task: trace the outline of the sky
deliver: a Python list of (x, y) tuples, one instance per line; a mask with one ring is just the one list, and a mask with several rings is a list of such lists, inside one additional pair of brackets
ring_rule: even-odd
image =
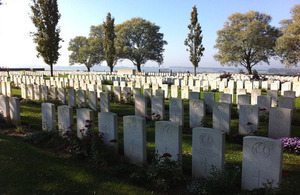
[[(222, 67), (212, 56), (218, 52), (214, 47), (217, 36), (217, 31), (223, 28), (224, 23), (231, 14), (238, 12), (245, 13), (251, 10), (258, 11), (262, 13), (269, 14), (272, 18), (271, 26), (279, 27), (280, 20), (291, 18), (290, 9), (296, 4), (300, 3), (300, 0), (125, 0), (58, 0), (58, 7), (61, 17), (58, 25), (61, 31), (60, 35), (64, 41), (61, 43), (60, 56), (58, 61), (54, 68), (64, 67), (69, 66), (69, 57), (70, 53), (67, 48), (71, 39), (77, 36), (88, 36), (91, 25), (99, 25), (104, 22), (108, 11), (115, 19), (115, 24), (120, 24), (134, 17), (140, 17), (149, 21), (161, 27), (160, 32), (164, 34), (164, 39), (169, 43), (165, 46), (164, 57), (164, 61), (160, 68), (169, 68), (173, 66), (188, 67), (193, 67), (189, 59), (189, 53), (184, 45), (184, 41), (189, 31), (187, 27), (190, 22), (190, 14), (194, 5), (196, 5), (198, 12), (198, 20), (202, 28), (203, 38), (203, 44), (205, 48), (204, 56), (201, 59), (199, 66), (204, 67)], [(37, 52), (30, 33), (36, 30), (30, 18), (31, 12), (30, 8), (31, 0), (1, 0), (4, 4), (0, 6), (0, 67), (37, 67), (50, 68), (44, 62), (42, 58), (37, 58)], [(271, 60), (271, 66), (264, 64), (256, 66), (259, 68), (283, 68), (284, 66), (277, 60)], [(123, 66), (134, 67), (128, 59), (118, 63), (117, 66)], [(145, 66), (159, 67), (156, 62), (148, 61)], [(105, 61), (100, 67), (106, 67)]]

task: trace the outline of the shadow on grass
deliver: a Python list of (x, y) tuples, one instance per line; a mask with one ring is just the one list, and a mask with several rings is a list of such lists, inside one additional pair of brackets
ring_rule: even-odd
[(120, 181), (118, 178), (112, 176), (108, 169), (96, 169), (85, 164), (85, 163), (57, 157), (52, 154), (34, 147), (21, 141), (10, 138), (0, 134), (0, 161), (1, 165), (0, 170), (0, 193), (3, 194), (95, 194), (103, 194), (104, 191), (107, 194), (131, 194), (135, 193), (142, 194), (151, 194), (143, 189), (125, 182), (125, 180)]

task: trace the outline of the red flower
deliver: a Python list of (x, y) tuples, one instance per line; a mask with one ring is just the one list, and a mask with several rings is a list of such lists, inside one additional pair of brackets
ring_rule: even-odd
[(283, 173), (282, 175), (283, 177), (287, 177), (290, 176), (286, 173)]
[(86, 122), (89, 123), (92, 121), (87, 119)]
[(172, 155), (168, 153), (164, 153), (162, 156), (163, 158), (168, 157), (172, 157)]
[(261, 108), (260, 111), (265, 111), (267, 109), (265, 108)]
[(72, 146), (67, 146), (67, 150), (72, 150)]
[(112, 143), (117, 143), (117, 140), (115, 139), (113, 139), (108, 142)]
[(18, 97), (19, 101), (20, 100), (24, 99), (22, 97)]
[(158, 114), (154, 117), (160, 117), (160, 114)]
[(155, 115), (155, 113), (152, 113), (152, 115)]
[(165, 100), (169, 100), (169, 98), (165, 98)]
[(254, 125), (252, 123), (248, 122), (247, 125)]
[(100, 101), (100, 98), (97, 98), (98, 101)]
[(92, 126), (90, 125), (85, 125), (86, 128), (90, 128)]
[(129, 95), (130, 93), (131, 92), (126, 93)]

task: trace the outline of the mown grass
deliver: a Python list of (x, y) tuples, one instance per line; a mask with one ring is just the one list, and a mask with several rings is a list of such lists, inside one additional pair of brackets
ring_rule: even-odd
[[(89, 194), (94, 192), (104, 194), (145, 194), (149, 193), (148, 191), (128, 183), (128, 172), (122, 173), (125, 170), (114, 167), (114, 171), (111, 172), (106, 169), (93, 169), (87, 164), (62, 158), (36, 148), (17, 140), (1, 135), (0, 149), (1, 153), (0, 163), (4, 165), (0, 169), (1, 181), (3, 176), (8, 177), (4, 184), (0, 182), (0, 193), (2, 188), (4, 194), (17, 194), (23, 191), (26, 193), (61, 193), (68, 192)], [(283, 159), (283, 173), (289, 174), (288, 178), (283, 178), (283, 185), (283, 189), (287, 189), (292, 193), (296, 193), (300, 192), (300, 156), (289, 154), (284, 154)], [(232, 108), (231, 129), (231, 135), (226, 137), (227, 141), (225, 147), (225, 161), (232, 164), (241, 165), (242, 161), (242, 144), (232, 141), (232, 137), (238, 133), (238, 115), (235, 103)], [(183, 172), (187, 177), (191, 176), (192, 160), (192, 135), (189, 126), (189, 113), (188, 100), (184, 100), (184, 106), (185, 120), (182, 138), (183, 164)], [(21, 103), (21, 115), (22, 125), (27, 127), (35, 131), (41, 131), (41, 101), (34, 104)], [(134, 104), (123, 104), (111, 103), (111, 112), (118, 113), (118, 136), (119, 154), (123, 156), (123, 116), (134, 115)], [(155, 132), (154, 127), (147, 127), (147, 155), (148, 163), (150, 163), (155, 153)], [(300, 137), (300, 98), (296, 98), (296, 109), (293, 116), (291, 136)], [(260, 122), (259, 136), (267, 136), (268, 128), (268, 121), (262, 119)], [(168, 119), (169, 113), (169, 100), (165, 100), (165, 118)], [(206, 118), (208, 127), (212, 127), (212, 115), (208, 114)], [(95, 112), (94, 123), (95, 131), (97, 131), (97, 116)], [(117, 170), (122, 172), (117, 174), (119, 179), (115, 178), (113, 172)], [(13, 90), (13, 94), (20, 96), (20, 90)], [(219, 98), (219, 93), (216, 91), (215, 96), (216, 102)], [(74, 111), (74, 122), (76, 123), (75, 109)], [(16, 177), (19, 173), (23, 177)], [(40, 182), (37, 187), (35, 181)], [(204, 93), (201, 92), (201, 100)], [(126, 165), (129, 169), (132, 165)], [(150, 108), (147, 113), (150, 115)], [(185, 191), (181, 188), (181, 192)]]
[(42, 150), (18, 140), (0, 134), (0, 160), (1, 164), (0, 169), (0, 194), (151, 194), (151, 192), (139, 187), (133, 185), (115, 176), (113, 172), (108, 169), (96, 169), (85, 163), (56, 156), (49, 152)]

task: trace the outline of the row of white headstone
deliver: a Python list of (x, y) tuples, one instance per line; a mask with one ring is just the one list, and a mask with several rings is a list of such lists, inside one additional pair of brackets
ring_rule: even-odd
[[(265, 183), (272, 182), (273, 187), (277, 187), (281, 179), (282, 159), (282, 143), (273, 139), (254, 136), (248, 136), (244, 138), (243, 149), (242, 174), (242, 189), (246, 189), (250, 190), (263, 187)], [(212, 165), (219, 170), (224, 169), (225, 157), (225, 132), (214, 129), (202, 127), (193, 127), (192, 144), (192, 174), (196, 177), (201, 176), (205, 177), (210, 176)], [(123, 121), (124, 149), (124, 155), (131, 163), (142, 166), (147, 163), (146, 130), (146, 122), (145, 118), (138, 116), (124, 116)], [(172, 160), (177, 161), (179, 165), (182, 161), (182, 126), (177, 123), (169, 121), (157, 121), (155, 124), (155, 149), (158, 155), (163, 156), (168, 156)], [(114, 147), (116, 151), (118, 150), (117, 119), (117, 114), (109, 112), (98, 112), (98, 132), (103, 136), (104, 144)], [(88, 135), (93, 129), (93, 111), (86, 108), (82, 108), (76, 110), (77, 130), (77, 135), (80, 139)], [(58, 106), (58, 126), (61, 136), (67, 131), (72, 130), (73, 118), (73, 108), (69, 106)], [(45, 131), (54, 130), (56, 125), (55, 118), (55, 108), (54, 104), (48, 103), (43, 103), (42, 107), (43, 125)]]
[(104, 75), (100, 73), (96, 73), (99, 75), (82, 75), (77, 78), (76, 75), (68, 75), (68, 78), (50, 78), (50, 80), (45, 80), (41, 77), (28, 77), (24, 76), (20, 78), (13, 75), (11, 75), (12, 80), (18, 83), (21, 81), (28, 84), (33, 84), (33, 82), (39, 84), (45, 84), (50, 87), (50, 85), (60, 87), (69, 86), (80, 89), (81, 88), (85, 90), (84, 83), (89, 84), (94, 84), (105, 79), (113, 81), (114, 86), (120, 86), (122, 87), (127, 86), (133, 88), (134, 84), (138, 88), (145, 85), (152, 85), (162, 87), (163, 82), (167, 82), (169, 85), (172, 84), (183, 87), (186, 86), (192, 89), (195, 87), (203, 87), (203, 91), (207, 91), (209, 87), (213, 90), (218, 88), (222, 93), (226, 87), (233, 90), (238, 89), (246, 89), (248, 93), (253, 89), (257, 89), (261, 88), (266, 89), (277, 90), (281, 89), (282, 96), (284, 91), (293, 89), (298, 97), (300, 94), (300, 83), (298, 77), (277, 77), (267, 76), (271, 79), (278, 79), (280, 80), (257, 81), (250, 81), (249, 75), (233, 75), (233, 80), (222, 79), (218, 78), (220, 74), (213, 74), (193, 76), (188, 77), (188, 76), (181, 77), (179, 76), (170, 76), (164, 75), (156, 77), (152, 76), (141, 76), (127, 75), (123, 77), (119, 77), (114, 75)]

